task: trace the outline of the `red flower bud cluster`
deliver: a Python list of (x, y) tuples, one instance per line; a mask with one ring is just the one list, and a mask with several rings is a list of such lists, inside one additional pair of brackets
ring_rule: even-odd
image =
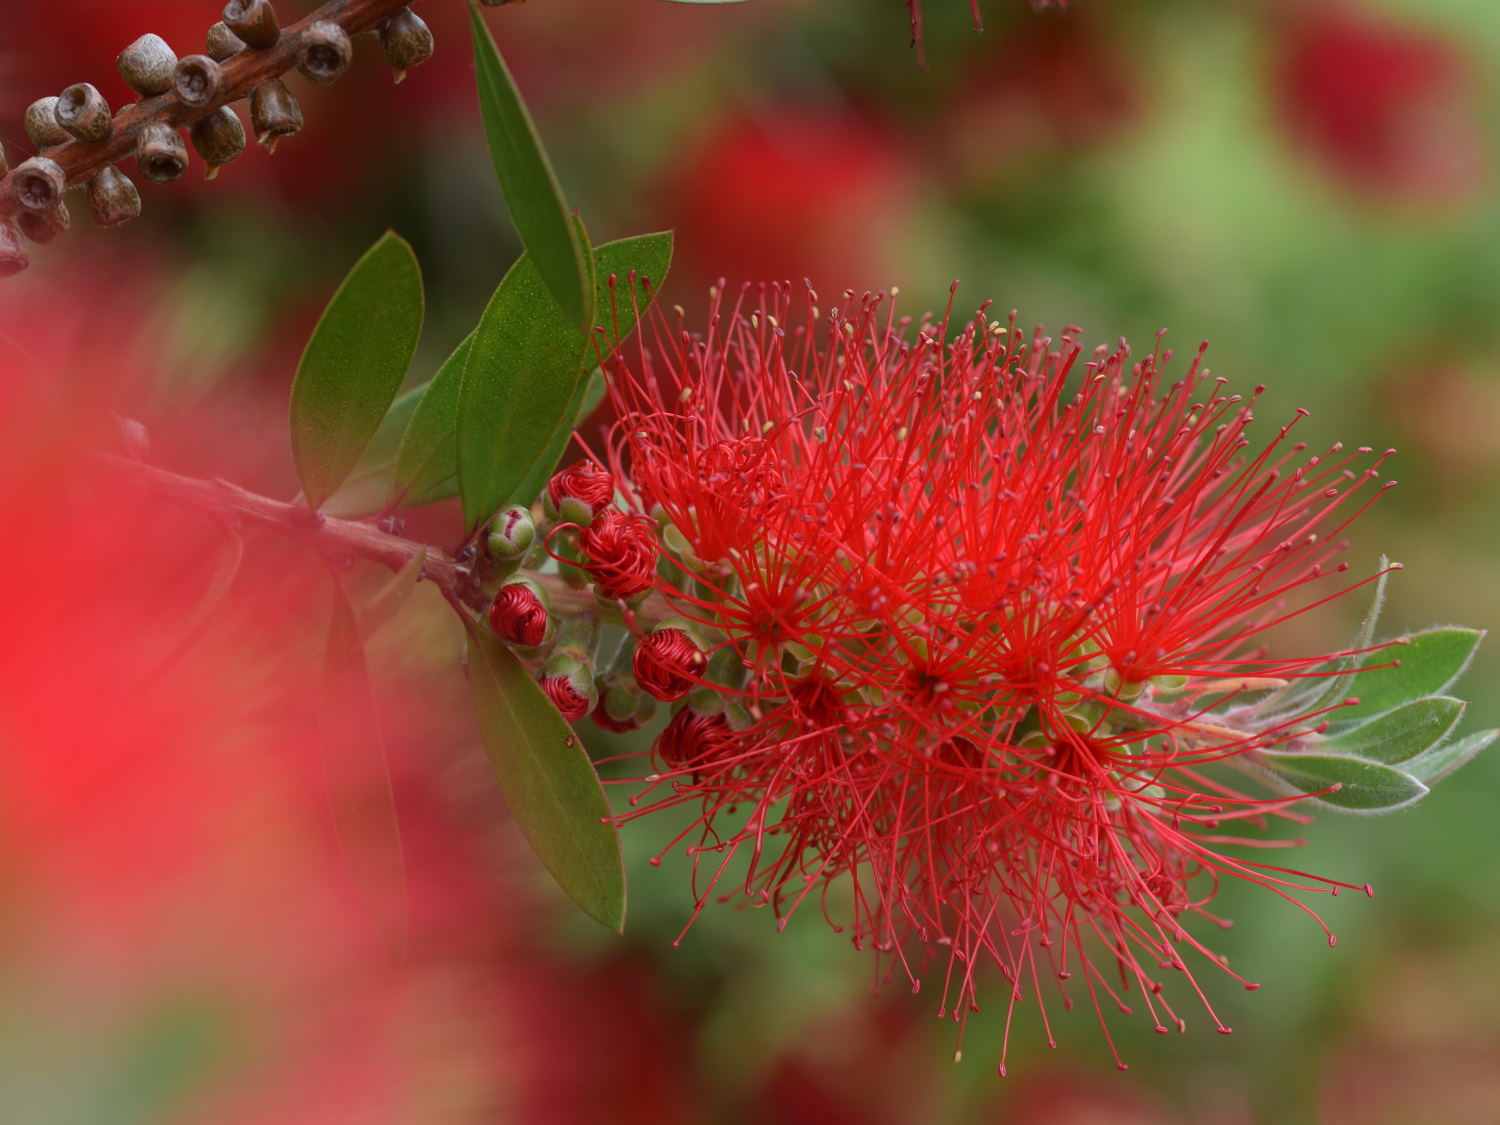
[[(1194, 358), (1180, 375), (1167, 377), (1168, 351), (1134, 358), (1126, 346), (1085, 353), (1070, 329), (1057, 341), (979, 315), (967, 324), (899, 319), (883, 296), (855, 299), (826, 315), (781, 286), (744, 290), (729, 308), (719, 296), (707, 338), (662, 323), (658, 346), (625, 344), (609, 379), (618, 418), (606, 456), (632, 507), (661, 517), (675, 567), (691, 579), (655, 582), (671, 609), (739, 658), (744, 678), (717, 686), (746, 723), (681, 707), (654, 749), (668, 770), (620, 821), (700, 800), (698, 906), (735, 889), (786, 919), (807, 899), (850, 904), (834, 922), (915, 980), (936, 954), (941, 1007), (966, 1022), (987, 962), (1007, 981), (1008, 1009), (1029, 994), (1047, 1014), (1047, 998), (1125, 1009), (1132, 991), (1160, 1030), (1180, 1024), (1169, 984), (1207, 1006), (1186, 951), (1234, 976), (1190, 931), (1224, 877), (1243, 878), (1290, 900), (1345, 885), (1222, 852), (1227, 845), (1273, 846), (1244, 833), (1274, 816), (1300, 820), (1292, 798), (1251, 796), (1202, 771), (1307, 737), (1341, 701), (1320, 698), (1328, 654), (1272, 658), (1261, 634), (1300, 611), (1365, 584), (1342, 581), (1341, 532), (1384, 488), (1371, 450), (1311, 452), (1284, 426), (1258, 451), (1248, 437), (1255, 397), (1232, 394)], [(657, 689), (669, 641), (647, 638), (637, 658), (637, 681)], [(1288, 686), (1283, 705), (1243, 698), (1247, 680)]]

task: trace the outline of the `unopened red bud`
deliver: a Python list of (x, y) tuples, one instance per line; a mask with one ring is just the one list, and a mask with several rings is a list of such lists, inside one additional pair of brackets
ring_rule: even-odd
[(281, 137), (297, 133), (303, 126), (303, 114), (297, 100), (280, 80), (272, 78), (254, 89), (251, 98), (251, 123), (258, 142), (273, 153)]
[(597, 695), (592, 671), (584, 661), (568, 653), (559, 653), (548, 660), (538, 678), (538, 683), (566, 720), (575, 722), (587, 716), (594, 707)]
[(279, 23), (269, 0), (229, 0), (222, 12), (223, 22), (229, 30), (251, 48), (264, 49), (275, 45), (280, 36)]
[(579, 545), (586, 559), (584, 566), (600, 596), (612, 600), (630, 600), (652, 588), (659, 551), (655, 524), (648, 517), (626, 514), (611, 508), (598, 513), (592, 523), (579, 534)]
[(172, 127), (164, 122), (156, 121), (144, 127), (138, 137), (136, 154), (138, 170), (143, 178), (154, 183), (170, 183), (180, 178), (186, 171), (188, 164), (187, 147), (181, 135)]
[(352, 46), (348, 34), (337, 24), (330, 21), (317, 21), (305, 30), (301, 43), (297, 63), (299, 72), (316, 83), (326, 85), (335, 82), (347, 71), (352, 61)]
[(405, 8), (390, 18), (380, 29), (380, 42), (387, 61), (395, 72), (395, 82), (400, 83), (408, 70), (429, 60), (434, 52), (434, 38), (428, 25), (409, 8)]
[(486, 548), (492, 558), (507, 563), (522, 558), (533, 544), (535, 536), (534, 524), (529, 510), (522, 507), (511, 507), (501, 511), (494, 519), (486, 539)]
[(29, 139), (35, 148), (42, 149), (71, 140), (70, 135), (57, 120), (55, 110), (59, 99), (55, 95), (36, 100), (27, 108), (24, 118), (24, 127)]
[(244, 150), (246, 143), (245, 131), (237, 114), (229, 105), (220, 107), (193, 125), (190, 134), (194, 148), (207, 165), (205, 179), (213, 179), (217, 174), (218, 168), (237, 158)]
[(176, 55), (162, 38), (154, 34), (146, 34), (137, 39), (118, 56), (117, 65), (119, 72), (129, 86), (138, 93), (147, 96), (162, 94), (171, 89), (173, 73), (177, 62)]
[(132, 181), (111, 165), (105, 165), (89, 182), (87, 188), (87, 199), (91, 214), (97, 225), (107, 228), (117, 226), (139, 216), (141, 209), (141, 202), (138, 190)]
[(587, 526), (597, 514), (612, 503), (614, 494), (614, 481), (610, 473), (593, 462), (581, 461), (554, 475), (549, 481), (543, 497), (543, 509), (550, 520)]
[(207, 56), (199, 54), (185, 57), (179, 61), (173, 72), (172, 89), (179, 102), (189, 109), (199, 109), (207, 107), (218, 97), (223, 84), (222, 70), (218, 62)]
[(29, 159), (17, 166), (11, 174), (12, 189), (18, 202), (28, 211), (51, 211), (61, 199), (66, 185), (66, 178), (61, 166), (49, 158), (38, 156)]
[(222, 20), (212, 25), (206, 34), (205, 53), (217, 62), (224, 62), (247, 48), (246, 43), (230, 29)]
[(43, 211), (22, 211), (15, 219), (20, 229), (31, 241), (44, 245), (53, 242), (68, 230), (71, 224), (71, 216), (66, 204), (60, 201), (53, 207)]
[(24, 240), (16, 226), (7, 218), (0, 217), (0, 278), (10, 277), (26, 269), (29, 264), (29, 255)]
[(515, 578), (500, 587), (491, 606), (488, 620), (497, 637), (511, 645), (519, 647), (535, 647), (545, 642), (549, 632), (549, 615), (546, 596), (541, 587), (529, 579)]
[(675, 715), (656, 740), (653, 749), (662, 762), (673, 770), (702, 768), (721, 758), (733, 748), (734, 734), (723, 711), (705, 714), (685, 705)]
[(638, 728), (641, 724), (637, 695), (615, 684), (603, 692), (591, 716), (597, 726), (616, 733), (624, 733)]
[(65, 89), (59, 97), (53, 111), (58, 124), (77, 140), (89, 143), (102, 142), (110, 137), (113, 125), (111, 110), (106, 100), (94, 86), (88, 83), (77, 83)]
[(680, 699), (701, 682), (701, 678), (707, 666), (707, 657), (694, 638), (685, 629), (673, 627), (659, 627), (641, 640), (633, 656), (632, 669), (636, 680), (641, 688), (657, 699), (667, 701)]

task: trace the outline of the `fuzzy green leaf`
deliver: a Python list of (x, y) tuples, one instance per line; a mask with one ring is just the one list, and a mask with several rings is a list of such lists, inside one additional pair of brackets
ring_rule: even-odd
[(625, 905), (624, 872), (617, 831), (610, 821), (610, 810), (594, 767), (573, 731), (509, 649), (479, 627), (469, 625), (469, 675), (486, 751), (506, 800), (527, 840), (559, 885), (582, 910), (601, 925), (618, 932), (623, 928)]
[(543, 282), (529, 254), (513, 265), (492, 297), (473, 336), (459, 386), (456, 425), (456, 463), (459, 489), (468, 530), (473, 531), (493, 515), (534, 471), (563, 422), (580, 380), (588, 339), (569, 322)]
[(396, 453), (391, 500), (397, 500), (408, 495), (422, 496), (453, 478), (456, 472), (456, 422), (460, 384), (474, 336), (472, 331), (446, 359), (425, 389), (411, 417)]
[(1500, 730), (1488, 730), (1479, 732), (1434, 748), (1406, 763), (1403, 768), (1422, 783), (1433, 785), (1450, 775), (1500, 738)]
[[(1261, 762), (1276, 778), (1296, 792), (1318, 795), (1316, 799), (1331, 806), (1351, 811), (1382, 811), (1397, 808), (1418, 800), (1428, 792), (1427, 786), (1405, 773), (1386, 765), (1352, 757), (1333, 755), (1262, 751), (1259, 756)], [(1330, 792), (1321, 792), (1335, 785), (1340, 787)]]
[[(673, 234), (667, 231), (623, 239), (601, 245), (593, 250), (596, 282), (596, 311), (600, 322), (594, 339), (598, 342), (600, 363), (635, 331), (638, 316), (649, 308), (667, 275), (673, 252)], [(597, 370), (577, 385), (561, 423), (554, 429), (542, 454), (530, 472), (513, 491), (504, 503), (528, 505), (537, 497), (562, 458), (575, 427), (587, 417), (602, 399), (606, 389), (602, 372)], [(612, 293), (609, 279), (613, 276), (616, 280)]]
[[(1349, 722), (1384, 713), (1406, 702), (1437, 694), (1451, 687), (1467, 668), (1485, 634), (1482, 630), (1453, 627), (1431, 629), (1411, 635), (1364, 658), (1352, 685), (1353, 694), (1361, 702), (1331, 715), (1341, 727)], [(1398, 667), (1379, 667), (1398, 661)]]
[(479, 97), (488, 145), (508, 210), (525, 247), (536, 263), (541, 277), (570, 322), (580, 330), (592, 324), (593, 291), (584, 246), (572, 221), (560, 187), (529, 114), (477, 6), (471, 3), (471, 26)]
[(1317, 744), (1317, 752), (1348, 756), (1395, 765), (1401, 763), (1438, 745), (1454, 730), (1463, 715), (1465, 704), (1458, 699), (1439, 696), (1410, 702)]
[(377, 432), (399, 390), (417, 344), (424, 316), (423, 281), (414, 255), (405, 241), (389, 231), (355, 264), (327, 306), (304, 351), (292, 389), (290, 415), (292, 451), (303, 493), (311, 507), (319, 508), (345, 480)]

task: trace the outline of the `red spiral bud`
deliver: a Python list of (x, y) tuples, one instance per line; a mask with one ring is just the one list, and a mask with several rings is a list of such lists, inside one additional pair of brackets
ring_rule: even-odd
[(707, 662), (703, 651), (688, 633), (679, 628), (660, 628), (641, 640), (633, 658), (633, 673), (640, 687), (659, 700), (673, 701), (681, 698), (697, 684)]
[(587, 560), (584, 567), (592, 579), (599, 595), (609, 599), (630, 599), (650, 589), (654, 579), (659, 550), (654, 523), (647, 517), (625, 514), (613, 509), (606, 509), (580, 534), (579, 544)]
[(614, 479), (608, 471), (591, 461), (580, 461), (554, 475), (548, 483), (543, 503), (549, 517), (586, 526), (603, 510), (612, 504), (614, 493)]
[(512, 645), (522, 647), (534, 647), (541, 644), (546, 637), (548, 622), (547, 608), (534, 585), (526, 580), (518, 580), (501, 586), (490, 609), (489, 618), (491, 628), (499, 638)]
[(576, 722), (589, 714), (591, 702), (589, 696), (578, 691), (568, 677), (563, 675), (548, 675), (540, 678), (539, 685), (564, 718), (570, 722)]
[(734, 743), (734, 735), (724, 713), (701, 714), (689, 707), (683, 707), (656, 739), (654, 750), (663, 763), (672, 769), (699, 768), (709, 765), (726, 753)]

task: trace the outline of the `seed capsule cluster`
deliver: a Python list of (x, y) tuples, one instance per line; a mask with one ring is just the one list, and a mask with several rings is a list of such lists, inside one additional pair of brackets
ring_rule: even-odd
[(283, 29), (271, 0), (227, 0), (220, 20), (208, 28), (203, 53), (178, 54), (160, 35), (145, 34), (126, 47), (116, 59), (120, 75), (141, 100), (115, 112), (94, 84), (82, 81), (31, 103), (24, 116), (24, 130), (37, 155), (10, 168), (0, 148), (0, 278), (18, 273), (30, 263), (25, 240), (47, 244), (69, 229), (70, 216), (62, 195), (70, 187), (84, 187), (91, 217), (102, 227), (118, 226), (141, 213), (140, 191), (117, 164), (134, 157), (137, 175), (152, 183), (170, 183), (185, 175), (190, 161), (184, 129), (204, 167), (207, 180), (245, 150), (246, 127), (231, 103), (248, 98), (251, 131), (269, 153), (304, 124), (302, 109), (280, 76), (294, 67), (310, 81), (326, 86), (344, 76), (353, 60), (350, 28), (375, 32), (397, 82), (434, 53), (431, 29), (408, 7), (396, 7), (388, 0), (336, 0), (290, 29)]

